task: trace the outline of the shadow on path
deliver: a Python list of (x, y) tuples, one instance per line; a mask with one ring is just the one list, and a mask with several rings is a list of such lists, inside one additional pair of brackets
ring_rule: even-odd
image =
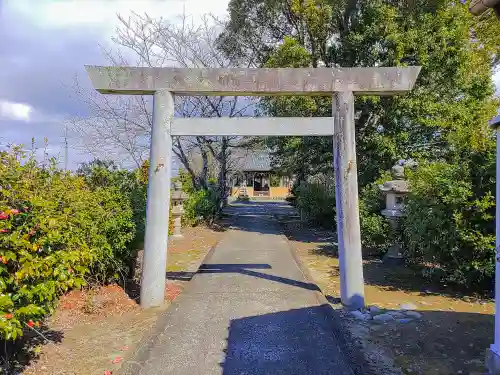
[(136, 355), (124, 365), (124, 374), (158, 375), (163, 374), (185, 375), (198, 374), (247, 375), (351, 375), (355, 374), (370, 375), (367, 371), (352, 371), (358, 367), (363, 367), (365, 362), (362, 356), (353, 358), (350, 349), (351, 342), (344, 339), (340, 329), (340, 320), (334, 316), (332, 306), (318, 298), (318, 286), (304, 277), (282, 234), (282, 230), (274, 216), (275, 210), (289, 211), (291, 207), (281, 203), (259, 203), (227, 207), (226, 218), (230, 228), (196, 273), (166, 273), (168, 279), (194, 280), (186, 290), (159, 319), (152, 334), (146, 337)]
[(179, 280), (188, 281), (196, 274), (198, 274), (238, 273), (280, 283), (305, 289), (319, 291), (319, 288), (316, 284), (304, 282), (283, 277), (272, 275), (252, 270), (253, 269), (273, 269), (269, 264), (202, 264), (197, 272), (167, 272), (166, 277), (170, 280)]
[(340, 347), (338, 340), (333, 333), (334, 329), (331, 318), (329, 314), (330, 306), (326, 305), (316, 306), (291, 310), (231, 320), (225, 353), (225, 360), (221, 365), (224, 375), (278, 375), (282, 374), (313, 375), (329, 374), (342, 375), (352, 374), (350, 367), (344, 360), (346, 356)]

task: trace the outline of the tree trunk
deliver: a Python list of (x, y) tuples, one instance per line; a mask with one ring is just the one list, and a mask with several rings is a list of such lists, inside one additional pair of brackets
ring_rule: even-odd
[(220, 166), (219, 171), (219, 187), (221, 194), (221, 203), (222, 207), (226, 206), (228, 202), (228, 198), (227, 175), (227, 163), (229, 156), (229, 149), (228, 144), (229, 142), (227, 137), (222, 137), (220, 154), (219, 155), (219, 162)]
[(180, 142), (179, 138), (178, 138), (173, 142), (175, 142), (175, 146), (173, 149), (174, 154), (177, 156), (190, 176), (193, 186), (194, 189), (197, 190), (201, 187), (195, 172), (194, 171), (191, 166), (190, 161), (183, 148)]
[(206, 148), (200, 143), (200, 151), (202, 159), (202, 168), (201, 173), (199, 177), (199, 182), (201, 186), (204, 190), (208, 188), (208, 170), (209, 166), (208, 155)]

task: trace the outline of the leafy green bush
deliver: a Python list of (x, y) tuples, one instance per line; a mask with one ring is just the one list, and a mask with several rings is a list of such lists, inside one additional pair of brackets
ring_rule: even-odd
[[(385, 207), (385, 202), (383, 194), (379, 190), (378, 185), (383, 183), (391, 178), (389, 173), (384, 173), (377, 181), (365, 187), (360, 194), (359, 207), (362, 244), (365, 249), (374, 254), (382, 254), (389, 246), (391, 242), (391, 231), (389, 223), (379, 212)], [(325, 176), (318, 176), (309, 180), (309, 182), (303, 182), (294, 188), (294, 199), (293, 203), (313, 224), (329, 228), (335, 228), (336, 224), (336, 206), (333, 179)]]
[(0, 336), (6, 339), (13, 339), (22, 334), (23, 327), (37, 325), (40, 318), (51, 310), (58, 296), (71, 288), (84, 286), (90, 278), (104, 279), (120, 270), (114, 262), (126, 253), (128, 244), (134, 238), (134, 227), (131, 208), (117, 189), (106, 187), (89, 188), (84, 178), (56, 169), (54, 160), (49, 166), (39, 166), (33, 156), (26, 156), (18, 147), (0, 154)]
[(180, 181), (181, 183), (182, 189), (186, 194), (190, 194), (194, 192), (195, 190), (192, 179), (188, 172), (182, 169), (180, 169), (178, 173), (178, 175), (176, 179)]
[(89, 163), (83, 163), (78, 170), (77, 174), (83, 177), (90, 188), (94, 190), (105, 188), (111, 188), (123, 195), (129, 201), (125, 204), (131, 207), (132, 211), (132, 218), (135, 228), (134, 240), (129, 246), (134, 250), (139, 248), (144, 238), (145, 233), (146, 215), (147, 183), (147, 168), (149, 164), (146, 161), (142, 167), (131, 172), (126, 170), (119, 169), (113, 161), (104, 161), (96, 159)]
[(279, 187), (281, 182), (281, 176), (277, 174), (273, 173), (272, 173), (270, 177), (270, 187)]
[(492, 174), (494, 164), (491, 159), (484, 165), (474, 163), (470, 166), (465, 162), (459, 164), (431, 163), (421, 166), (415, 172), (408, 174), (412, 191), (406, 202), (406, 217), (404, 221), (404, 234), (405, 256), (410, 262), (427, 266), (425, 276), (438, 276), (443, 280), (467, 286), (489, 286), (494, 273), (494, 222), (493, 211), (495, 203), (491, 193), (493, 186), (489, 183), (483, 186), (479, 185), (491, 180), (486, 176)]
[(145, 197), (134, 202), (134, 197), (142, 191), (142, 185), (135, 173), (119, 169), (112, 161), (95, 160), (89, 163), (83, 163), (76, 173), (84, 179), (87, 186), (95, 193), (102, 197), (104, 207), (109, 214), (104, 220), (101, 227), (106, 235), (111, 246), (112, 252), (108, 254), (99, 263), (95, 264), (91, 273), (96, 277), (96, 281), (102, 283), (109, 281), (127, 273), (128, 264), (134, 256), (136, 238), (142, 238), (144, 232), (136, 229), (144, 226), (145, 204)]
[(382, 255), (389, 247), (393, 241), (390, 224), (381, 214), (381, 210), (385, 208), (385, 195), (379, 190), (379, 185), (392, 179), (389, 173), (383, 173), (382, 176), (373, 183), (366, 186), (361, 190), (359, 198), (359, 209), (360, 221), (361, 237), (363, 249), (371, 255)]
[(183, 216), (183, 221), (190, 225), (196, 225), (201, 221), (210, 224), (212, 224), (220, 212), (219, 205), (220, 200), (216, 190), (214, 189), (209, 189), (205, 190), (201, 190), (191, 193), (188, 198), (183, 204), (184, 213)]
[(296, 207), (313, 223), (320, 226), (331, 228), (336, 226), (336, 215), (334, 185), (330, 184), (326, 181), (310, 181), (308, 182), (303, 182), (294, 189), (294, 193), (296, 197), (295, 202)]

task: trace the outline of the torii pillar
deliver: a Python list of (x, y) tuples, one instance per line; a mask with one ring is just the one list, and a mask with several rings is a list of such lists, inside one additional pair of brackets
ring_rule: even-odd
[[(337, 225), (341, 282), (341, 300), (344, 305), (356, 309), (364, 306), (364, 287), (359, 217), (354, 118), (354, 95), (394, 95), (404, 93), (412, 89), (421, 67), (334, 68), (212, 69), (114, 67), (85, 66), (95, 89), (102, 94), (154, 95), (153, 122), (151, 141), (146, 229), (140, 303), (145, 308), (162, 305), (164, 298), (169, 213), (172, 136), (215, 135), (262, 136), (334, 136), (334, 165), (336, 180)], [(174, 94), (184, 95), (243, 96), (288, 95), (333, 96), (332, 118), (174, 118)]]

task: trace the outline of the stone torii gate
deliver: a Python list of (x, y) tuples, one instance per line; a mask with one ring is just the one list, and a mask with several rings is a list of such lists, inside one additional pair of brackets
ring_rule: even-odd
[[(334, 167), (336, 179), (336, 204), (342, 303), (351, 308), (364, 307), (364, 287), (359, 217), (355, 137), (354, 95), (396, 95), (412, 90), (421, 67), (339, 68), (218, 69), (204, 69), (85, 66), (95, 89), (102, 94), (154, 95), (146, 221), (145, 246), (141, 284), (140, 305), (145, 308), (162, 305), (164, 297), (168, 234), (172, 146), (172, 136), (217, 135), (260, 136), (333, 136), (334, 150)], [(174, 97), (180, 95), (248, 96), (281, 95), (307, 95), (332, 96), (332, 118), (174, 118)]]

